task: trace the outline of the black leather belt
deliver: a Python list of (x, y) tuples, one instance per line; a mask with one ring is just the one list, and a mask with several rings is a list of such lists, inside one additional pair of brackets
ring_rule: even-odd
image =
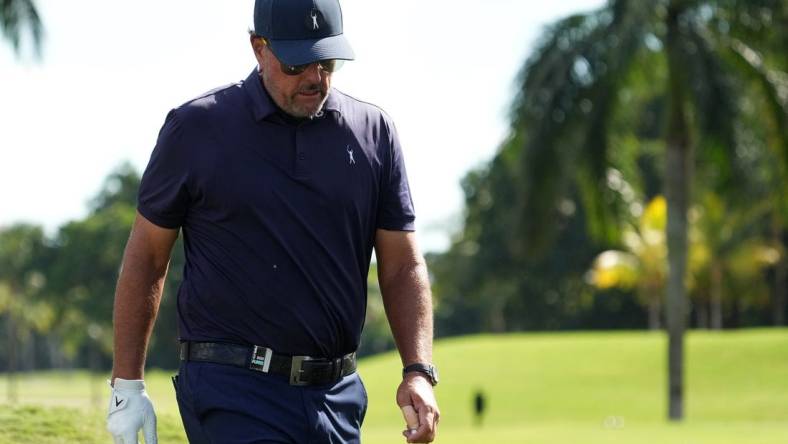
[(341, 378), (356, 371), (356, 356), (354, 352), (338, 358), (316, 358), (308, 356), (291, 356), (274, 353), (270, 348), (258, 346), (246, 346), (238, 344), (209, 342), (180, 342), (180, 360), (185, 361), (207, 362), (231, 365), (265, 373), (275, 374), (287, 377), (291, 385), (301, 386), (326, 384), (336, 382)]

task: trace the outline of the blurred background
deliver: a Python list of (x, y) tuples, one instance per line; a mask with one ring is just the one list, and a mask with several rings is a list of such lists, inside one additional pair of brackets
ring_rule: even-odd
[[(401, 137), (417, 213), (417, 236), (429, 262), (435, 305), (436, 361), (444, 380), (437, 389), (443, 413), (438, 442), (608, 442), (779, 443), (788, 435), (788, 335), (785, 328), (788, 231), (788, 0), (570, 0), (548, 3), (508, 0), (342, 1), (345, 31), (358, 57), (334, 76), (335, 88), (382, 107), (393, 117)], [(112, 359), (111, 310), (121, 256), (134, 217), (138, 183), (168, 110), (209, 89), (242, 79), (256, 66), (248, 41), (254, 1), (110, 1), (0, 0), (0, 333), (0, 370), (6, 383), (0, 388), (0, 442), (108, 442), (102, 428), (105, 386)], [(400, 442), (401, 419), (393, 401), (399, 367), (372, 264), (360, 370), (371, 396), (364, 432), (366, 442)], [(180, 240), (174, 251), (165, 292), (148, 357), (148, 379), (159, 409), (161, 442), (185, 442), (167, 376), (177, 367), (175, 297), (184, 261)]]

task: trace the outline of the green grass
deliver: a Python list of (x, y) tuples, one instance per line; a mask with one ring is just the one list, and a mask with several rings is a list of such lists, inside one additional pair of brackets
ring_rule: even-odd
[[(774, 444), (788, 442), (788, 329), (761, 329), (719, 333), (693, 332), (687, 336), (686, 419), (680, 425), (666, 422), (665, 372), (666, 338), (661, 333), (629, 332), (487, 335), (448, 339), (436, 343), (435, 358), (443, 377), (437, 391), (442, 413), (438, 443), (584, 443)], [(42, 372), (18, 378), (19, 403), (17, 407), (0, 406), (0, 443), (106, 443), (109, 439), (102, 426), (107, 392), (102, 378), (91, 378), (85, 373)], [(371, 399), (363, 431), (365, 443), (402, 443), (402, 420), (393, 398), (399, 378), (399, 359), (392, 353), (365, 359), (359, 367)], [(159, 417), (159, 436), (162, 443), (185, 442), (169, 378), (171, 372), (151, 371), (146, 377)], [(488, 412), (483, 427), (472, 427), (471, 402), (473, 391), (480, 387), (488, 397)], [(0, 400), (6, 399), (5, 384), (0, 389)]]

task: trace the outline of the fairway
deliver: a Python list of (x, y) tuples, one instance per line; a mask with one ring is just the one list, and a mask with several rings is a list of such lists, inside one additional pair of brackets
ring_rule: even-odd
[[(663, 333), (621, 332), (548, 333), (470, 336), (436, 341), (435, 358), (443, 377), (437, 391), (442, 413), (438, 443), (590, 443), (775, 444), (787, 442), (788, 423), (788, 329), (759, 329), (730, 332), (690, 332), (687, 339), (687, 372), (686, 420), (680, 424), (667, 424), (665, 418), (665, 337)], [(0, 406), (0, 443), (106, 443), (110, 437), (103, 431), (106, 374), (91, 380), (86, 373), (43, 373), (21, 376), (18, 385), (20, 401), (16, 407)], [(366, 443), (401, 443), (402, 420), (393, 399), (400, 372), (399, 358), (390, 353), (362, 360), (360, 371), (369, 393), (370, 403), (363, 431)], [(169, 377), (172, 372), (150, 371), (147, 378), (160, 420), (159, 431), (161, 443), (184, 442)], [(482, 426), (472, 424), (472, 395), (478, 388), (486, 394), (488, 411)], [(0, 400), (6, 401), (6, 384), (1, 384)]]

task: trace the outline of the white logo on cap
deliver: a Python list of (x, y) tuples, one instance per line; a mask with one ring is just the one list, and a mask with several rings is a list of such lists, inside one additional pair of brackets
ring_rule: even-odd
[(313, 9), (310, 14), (312, 21), (313, 30), (317, 30), (319, 29), (317, 11)]
[(349, 146), (351, 145), (347, 145), (346, 149), (348, 153), (349, 157), (349, 164), (356, 164), (353, 153), (353, 149)]

